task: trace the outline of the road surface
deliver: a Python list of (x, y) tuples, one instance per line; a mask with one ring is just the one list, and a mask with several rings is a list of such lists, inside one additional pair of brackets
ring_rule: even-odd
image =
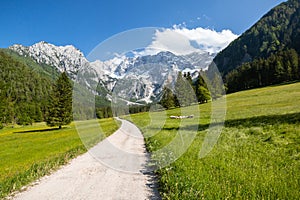
[(143, 137), (137, 127), (128, 121), (122, 120), (122, 125), (115, 133), (98, 144), (88, 152), (74, 159), (67, 165), (63, 167), (49, 176), (44, 177), (35, 184), (24, 191), (15, 195), (12, 199), (23, 200), (44, 200), (48, 199), (63, 200), (84, 200), (127, 199), (141, 200), (148, 199), (160, 199), (154, 184), (155, 178), (152, 173), (147, 172), (147, 154), (145, 148)]

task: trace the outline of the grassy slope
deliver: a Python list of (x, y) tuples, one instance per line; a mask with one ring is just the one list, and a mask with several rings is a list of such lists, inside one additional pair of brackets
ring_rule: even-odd
[[(210, 104), (199, 105), (201, 116), (199, 130), (195, 139), (185, 154), (172, 164), (164, 168), (158, 170), (161, 196), (165, 199), (237, 199), (299, 199), (300, 177), (300, 83), (263, 88), (227, 95), (227, 113), (225, 127), (217, 144), (209, 155), (202, 159), (198, 157), (209, 122)], [(177, 120), (167, 119), (162, 129), (153, 137), (146, 139), (147, 146), (150, 151), (154, 151), (166, 145), (175, 137), (179, 124)], [(153, 135), (158, 130), (153, 126), (164, 119), (162, 114), (155, 115), (158, 119), (149, 126), (150, 118), (148, 113), (131, 115), (132, 121), (138, 125), (146, 136)], [(198, 125), (199, 118), (188, 119), (187, 125)], [(168, 111), (167, 115), (172, 115), (180, 113), (178, 109)], [(192, 114), (197, 108), (193, 106), (188, 108)]]
[[(61, 165), (66, 163), (71, 159), (82, 153), (86, 152), (86, 148), (82, 143), (77, 133), (74, 123), (60, 130), (55, 129), (51, 130), (43, 123), (39, 123), (32, 126), (11, 128), (7, 127), (0, 131), (0, 198), (1, 198), (13, 191), (18, 189), (36, 179), (47, 174)], [(86, 127), (86, 133), (81, 133), (81, 137), (85, 137), (85, 142), (94, 142), (95, 137), (98, 141), (102, 139), (98, 137), (98, 126), (97, 128), (91, 119), (90, 121), (81, 122), (81, 128)], [(118, 124), (112, 119), (104, 119), (99, 121), (103, 134), (107, 136), (113, 133), (118, 128)]]

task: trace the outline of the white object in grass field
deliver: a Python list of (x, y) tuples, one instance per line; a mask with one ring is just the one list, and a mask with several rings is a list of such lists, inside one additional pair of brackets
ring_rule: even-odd
[(170, 116), (171, 119), (183, 119), (194, 118), (194, 115), (191, 115), (187, 116)]

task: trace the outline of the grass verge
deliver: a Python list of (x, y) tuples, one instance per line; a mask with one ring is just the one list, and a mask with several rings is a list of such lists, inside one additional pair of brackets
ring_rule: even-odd
[[(54, 170), (67, 163), (73, 158), (87, 151), (78, 134), (74, 123), (60, 130), (58, 129), (50, 129), (43, 123), (37, 123), (32, 126), (22, 127), (7, 127), (0, 131), (0, 198), (3, 198), (14, 191), (20, 190), (24, 186), (41, 177), (48, 174)], [(98, 142), (118, 129), (119, 123), (112, 119), (103, 119), (96, 121), (100, 124), (102, 131), (101, 137), (98, 137), (99, 126), (97, 126), (93, 120), (81, 122), (80, 127), (86, 130), (83, 134), (82, 130), (80, 137), (85, 137), (85, 141), (89, 141), (90, 146)]]
[[(177, 115), (181, 113), (180, 109), (171, 110), (164, 113), (156, 113), (156, 120), (148, 113), (130, 115), (131, 119), (142, 131), (146, 138), (146, 144), (149, 151), (154, 152), (166, 146), (179, 134), (177, 130), (181, 128), (183, 136), (189, 134), (190, 127), (199, 127), (196, 136), (186, 152), (173, 163), (156, 171), (159, 177), (159, 190), (163, 199), (299, 199), (300, 193), (300, 83), (269, 87), (235, 93), (227, 96), (227, 114), (224, 128), (218, 142), (208, 156), (199, 159), (199, 153), (210, 122), (211, 103), (199, 105), (200, 116), (185, 122), (185, 127), (180, 127), (180, 121), (167, 118), (171, 115)], [(191, 114), (198, 109), (194, 106), (187, 108)], [(165, 122), (162, 126), (158, 125), (161, 121)]]

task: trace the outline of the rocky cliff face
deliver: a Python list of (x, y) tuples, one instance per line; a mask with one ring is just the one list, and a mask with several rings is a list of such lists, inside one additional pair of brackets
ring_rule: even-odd
[(85, 57), (82, 52), (71, 45), (63, 46), (57, 46), (44, 42), (40, 42), (31, 46), (27, 47), (20, 45), (14, 45), (8, 48), (23, 56), (28, 56), (32, 58), (39, 64), (46, 64), (54, 67), (61, 72), (66, 71), (69, 76), (75, 81), (79, 81), (91, 90), (95, 90), (99, 85), (105, 90), (107, 94), (116, 93), (123, 98), (133, 101), (139, 101), (150, 102), (158, 98), (165, 84), (171, 84), (175, 81), (178, 71), (191, 72), (191, 74), (201, 69), (205, 69), (211, 62), (214, 56), (206, 52), (202, 52), (198, 51), (188, 55), (176, 55), (170, 52), (160, 52), (155, 55), (148, 55), (136, 57), (119, 56), (107, 61), (103, 61), (97, 60), (93, 62), (89, 62)]

